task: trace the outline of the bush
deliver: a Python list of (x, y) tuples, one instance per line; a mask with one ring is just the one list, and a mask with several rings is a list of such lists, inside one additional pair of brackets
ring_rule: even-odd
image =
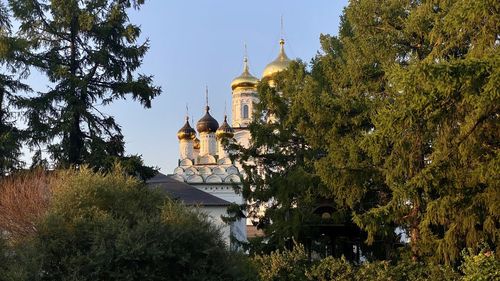
[(306, 271), (305, 275), (307, 276), (308, 280), (323, 281), (337, 281), (354, 280), (356, 273), (356, 269), (344, 258), (338, 259), (331, 257), (327, 257), (311, 267), (311, 269)]
[(289, 250), (287, 249), (274, 251), (268, 255), (256, 255), (253, 259), (254, 266), (258, 269), (259, 280), (264, 281), (295, 281), (295, 280), (299, 281), (306, 280), (305, 272), (309, 264), (308, 259), (303, 245), (295, 243), (293, 249)]
[(485, 247), (479, 254), (475, 255), (471, 249), (464, 250), (462, 254), (464, 259), (464, 262), (460, 268), (464, 274), (463, 281), (479, 281), (500, 280), (500, 261), (496, 258), (494, 253)]
[(0, 178), (0, 233), (6, 234), (4, 238), (11, 242), (19, 241), (36, 233), (37, 229), (36, 225), (39, 219), (44, 216), (48, 208), (50, 196), (50, 182), (52, 178), (48, 173), (42, 170), (37, 170), (28, 172), (22, 172), (9, 176)]
[(400, 260), (396, 265), (392, 265), (388, 262), (367, 262), (357, 266), (350, 263), (344, 258), (338, 259), (332, 257), (328, 257), (319, 261), (310, 262), (303, 246), (296, 243), (292, 249), (288, 249), (275, 251), (268, 255), (258, 255), (253, 258), (256, 267), (259, 271), (260, 280), (265, 281), (296, 280), (327, 281), (350, 281), (348, 280), (359, 281), (369, 280), (378, 281), (384, 281), (388, 280), (397, 281), (422, 281), (426, 280), (441, 281), (447, 281), (460, 280), (460, 275), (449, 267), (431, 264), (418, 263), (408, 260)]
[(365, 263), (360, 267), (356, 273), (356, 278), (352, 280), (366, 280), (383, 281), (387, 280), (402, 281), (425, 281), (429, 280), (438, 281), (448, 281), (459, 280), (460, 275), (452, 270), (452, 268), (439, 265), (414, 262), (410, 260), (400, 260), (397, 264), (392, 265), (388, 262), (382, 261), (369, 263)]
[(228, 251), (217, 228), (208, 222), (204, 215), (189, 209), (166, 198), (159, 191), (151, 190), (141, 183), (118, 170), (105, 175), (84, 168), (79, 171), (71, 170), (59, 172), (53, 187), (53, 197), (47, 214), (37, 226), (38, 231), (27, 247), (17, 256), (25, 261), (20, 263), (32, 266), (22, 269), (28, 273), (24, 280), (198, 280), (252, 280), (252, 270), (244, 258)]

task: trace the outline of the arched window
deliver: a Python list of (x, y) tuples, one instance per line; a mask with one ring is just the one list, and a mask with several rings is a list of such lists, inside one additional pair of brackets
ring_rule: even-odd
[(243, 117), (244, 119), (249, 118), (249, 110), (248, 105), (243, 105)]

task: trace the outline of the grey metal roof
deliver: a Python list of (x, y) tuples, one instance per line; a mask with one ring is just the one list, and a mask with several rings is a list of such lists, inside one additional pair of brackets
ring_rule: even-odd
[(208, 193), (201, 191), (194, 187), (183, 182), (178, 181), (165, 174), (159, 173), (156, 176), (146, 181), (147, 185), (153, 188), (158, 188), (163, 191), (169, 194), (173, 199), (178, 200), (182, 202), (186, 205), (215, 206), (229, 206), (230, 202), (226, 201)]

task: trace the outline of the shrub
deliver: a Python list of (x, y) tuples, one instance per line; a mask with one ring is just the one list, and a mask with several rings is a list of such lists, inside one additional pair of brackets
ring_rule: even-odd
[(5, 238), (12, 242), (16, 242), (36, 233), (37, 228), (36, 223), (46, 212), (49, 204), (50, 194), (49, 183), (52, 177), (46, 172), (42, 170), (36, 170), (29, 172), (22, 172), (6, 177), (0, 178), (0, 233), (5, 234)]
[(305, 274), (308, 278), (308, 280), (323, 281), (337, 281), (353, 280), (356, 275), (356, 270), (345, 258), (337, 259), (330, 256), (320, 261), (316, 264), (312, 266), (310, 270), (307, 270)]
[(460, 280), (460, 275), (449, 267), (439, 265), (419, 263), (408, 260), (401, 260), (395, 265), (385, 261), (363, 263), (362, 265), (356, 266), (350, 263), (344, 258), (336, 259), (338, 258), (328, 257), (319, 261), (309, 262), (306, 251), (302, 245), (295, 243), (293, 249), (289, 250), (288, 249), (275, 251), (268, 255), (259, 255), (252, 258), (259, 273), (260, 280), (265, 281), (296, 280), (327, 281), (351, 281), (362, 281), (366, 280), (381, 281), (391, 280), (394, 281), (422, 281), (426, 280), (441, 281), (447, 281)]
[(303, 245), (294, 242), (294, 247), (291, 249), (277, 250), (267, 255), (258, 255), (253, 258), (253, 262), (258, 271), (259, 280), (264, 281), (295, 281), (295, 280), (299, 281), (306, 280), (305, 272), (307, 267), (309, 264), (307, 256)]
[(151, 190), (133, 178), (127, 176), (119, 169), (104, 175), (84, 168), (79, 171), (71, 170), (59, 172), (53, 187), (53, 198), (47, 214), (37, 226), (38, 231), (27, 247), (18, 255), (27, 261), (37, 261), (28, 268), (23, 269), (29, 273), (25, 280), (206, 280), (251, 280), (251, 268), (244, 258), (228, 251), (217, 228), (208, 222), (204, 215), (176, 203), (165, 197), (159, 191)]
[(464, 250), (462, 254), (464, 259), (464, 262), (460, 268), (464, 274), (463, 281), (479, 281), (496, 280), (500, 280), (500, 262), (495, 256), (494, 252), (490, 251), (489, 249), (485, 248), (475, 255), (471, 249)]

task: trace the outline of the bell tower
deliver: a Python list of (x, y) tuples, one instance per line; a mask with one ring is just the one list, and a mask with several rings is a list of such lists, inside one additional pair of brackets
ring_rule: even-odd
[(257, 86), (259, 81), (257, 78), (250, 74), (247, 55), (246, 54), (246, 44), (245, 47), (245, 54), (243, 62), (243, 71), (241, 75), (233, 79), (231, 83), (232, 93), (232, 128), (246, 128), (251, 121), (255, 104), (258, 103)]

